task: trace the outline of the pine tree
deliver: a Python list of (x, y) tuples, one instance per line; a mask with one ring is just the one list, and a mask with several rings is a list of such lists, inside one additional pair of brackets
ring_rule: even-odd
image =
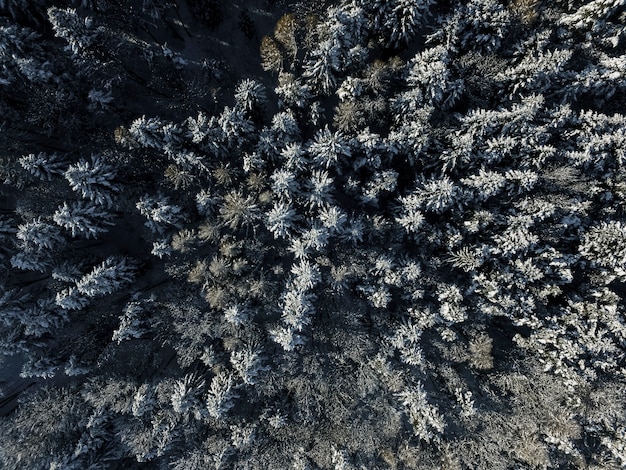
[(169, 198), (161, 194), (153, 195), (146, 194), (140, 198), (136, 205), (137, 208), (142, 215), (149, 218), (145, 225), (153, 232), (158, 233), (163, 233), (168, 226), (172, 226), (181, 229), (184, 216), (181, 206), (170, 204)]
[(608, 221), (591, 227), (584, 235), (579, 248), (581, 254), (593, 263), (598, 266), (616, 269), (625, 274), (626, 266), (626, 224), (618, 221)]
[(49, 223), (39, 217), (27, 223), (19, 225), (16, 236), (20, 250), (27, 252), (33, 252), (50, 251), (58, 248), (65, 241), (58, 227)]
[(275, 238), (289, 238), (291, 232), (294, 228), (295, 222), (297, 218), (297, 213), (292, 207), (287, 204), (280, 202), (275, 202), (273, 208), (266, 214), (266, 225), (269, 231), (273, 234)]
[(90, 300), (87, 295), (80, 293), (76, 287), (71, 287), (64, 289), (56, 294), (55, 303), (60, 307), (65, 310), (81, 310), (89, 304)]
[(298, 45), (296, 39), (296, 35), (297, 21), (295, 15), (291, 13), (287, 13), (280, 18), (277, 22), (274, 29), (274, 38), (281, 44), (288, 55), (292, 60), (295, 58), (298, 51)]
[(91, 163), (85, 160), (81, 160), (75, 164), (69, 166), (65, 173), (65, 177), (74, 191), (81, 193), (83, 198), (88, 199), (96, 204), (110, 206), (112, 205), (112, 199), (111, 194), (119, 191), (119, 187), (111, 182), (116, 176), (114, 168), (103, 161), (102, 156), (91, 156)]
[(85, 52), (91, 46), (96, 43), (98, 31), (93, 24), (93, 19), (90, 17), (81, 18), (75, 9), (71, 8), (64, 9), (53, 7), (48, 10), (48, 18), (51, 23), (56, 36), (64, 39), (69, 43), (68, 47), (75, 56)]
[(87, 201), (78, 201), (69, 205), (66, 201), (57, 209), (53, 215), (53, 219), (55, 223), (69, 231), (73, 237), (81, 236), (87, 238), (97, 238), (99, 234), (108, 231), (105, 225), (113, 225), (110, 214)]
[(434, 0), (396, 0), (391, 2), (393, 6), (392, 15), (388, 16), (385, 20), (384, 28), (390, 31), (390, 43), (396, 45), (402, 43), (408, 43), (413, 37), (418, 30), (424, 17), (427, 13), (429, 8), (432, 4)]
[(127, 303), (123, 308), (119, 326), (113, 333), (112, 340), (119, 344), (123, 341), (144, 337), (148, 330), (146, 323), (145, 317), (150, 306), (150, 300), (146, 301), (132, 301)]
[(210, 416), (219, 419), (224, 419), (225, 415), (234, 407), (234, 401), (239, 395), (236, 390), (236, 383), (232, 373), (225, 371), (220, 371), (212, 378), (205, 400), (206, 407)]
[(133, 281), (135, 277), (135, 267), (132, 262), (125, 258), (118, 258), (113, 256), (108, 258), (99, 265), (94, 267), (91, 272), (87, 273), (76, 283), (76, 287), (79, 292), (89, 297), (99, 297), (114, 292), (124, 286)]
[(253, 111), (260, 111), (266, 103), (267, 99), (265, 89), (259, 82), (251, 79), (243, 79), (237, 86), (235, 92), (235, 100), (238, 107), (247, 113), (253, 113)]
[(441, 106), (450, 107), (456, 102), (463, 88), (462, 80), (453, 80), (449, 65), (449, 55), (445, 46), (437, 46), (419, 53), (409, 62), (408, 69), (407, 84), (412, 88), (407, 96), (417, 108), (424, 106)]
[(132, 139), (127, 144), (132, 148), (137, 145), (157, 149), (163, 149), (164, 143), (162, 128), (164, 127), (164, 123), (158, 118), (152, 118), (146, 119), (145, 115), (133, 121), (128, 131), (129, 134)]
[(337, 78), (336, 74), (341, 70), (341, 61), (339, 54), (338, 46), (330, 40), (326, 40), (320, 44), (311, 57), (303, 66), (304, 71), (303, 75), (321, 94), (329, 95), (337, 85)]
[(225, 107), (224, 109), (218, 118), (217, 122), (221, 131), (221, 139), (229, 146), (241, 146), (246, 140), (255, 130), (253, 123), (245, 116), (243, 110), (234, 108)]
[(20, 157), (19, 162), (22, 167), (34, 176), (41, 179), (51, 181), (55, 175), (63, 175), (65, 165), (57, 154), (47, 155), (43, 153), (39, 153), (38, 155), (30, 154)]
[(185, 414), (192, 412), (199, 418), (202, 413), (202, 406), (201, 397), (205, 387), (205, 381), (194, 374), (187, 374), (175, 382), (174, 390), (171, 397), (171, 401), (173, 409), (176, 413)]
[(351, 150), (344, 136), (340, 132), (332, 133), (326, 126), (324, 129), (317, 132), (312, 142), (309, 144), (308, 149), (314, 163), (319, 167), (326, 169), (334, 168), (345, 159), (351, 157)]
[(562, 16), (559, 23), (579, 29), (589, 29), (593, 30), (598, 29), (599, 24), (607, 19), (616, 13), (626, 5), (625, 0), (594, 0), (585, 3), (579, 8), (574, 13)]
[(445, 426), (445, 422), (435, 406), (428, 403), (426, 393), (423, 389), (423, 385), (419, 381), (416, 386), (410, 389), (395, 394), (401, 401), (405, 408), (413, 428), (415, 435), (420, 439), (426, 442), (430, 442), (443, 432)]
[(307, 105), (312, 97), (312, 92), (310, 87), (307, 83), (302, 83), (301, 79), (290, 73), (279, 73), (278, 84), (274, 91), (279, 96), (279, 106), (282, 108), (295, 108), (304, 109)]
[(250, 345), (248, 345), (231, 353), (230, 357), (230, 361), (233, 368), (239, 375), (245, 384), (250, 385), (254, 385), (257, 383), (258, 377), (263, 371), (269, 370), (269, 367), (262, 365), (264, 359), (261, 350)]
[(312, 208), (328, 206), (334, 204), (334, 199), (332, 193), (334, 186), (334, 180), (326, 170), (314, 170), (312, 173), (310, 178), (307, 182), (308, 189), (307, 198), (307, 202)]

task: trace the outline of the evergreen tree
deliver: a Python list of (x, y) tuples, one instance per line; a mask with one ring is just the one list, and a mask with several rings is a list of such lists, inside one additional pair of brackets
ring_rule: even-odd
[(177, 228), (182, 228), (182, 222), (184, 218), (183, 212), (181, 207), (174, 204), (170, 204), (169, 198), (161, 194), (153, 195), (146, 194), (137, 202), (136, 206), (140, 213), (149, 219), (145, 225), (154, 233), (163, 233), (168, 226), (173, 226)]
[(65, 165), (57, 154), (47, 155), (43, 153), (39, 153), (38, 155), (32, 154), (26, 155), (19, 158), (19, 162), (22, 167), (34, 176), (46, 180), (52, 180), (54, 175), (63, 175)]
[(88, 199), (96, 204), (101, 205), (111, 206), (112, 202), (111, 193), (119, 192), (119, 187), (111, 182), (115, 177), (115, 169), (110, 165), (106, 164), (101, 156), (91, 156), (91, 162), (81, 160), (75, 164), (69, 166), (65, 173), (65, 177), (74, 191), (81, 193), (83, 198)]
[(87, 273), (76, 283), (76, 287), (79, 292), (89, 297), (97, 297), (109, 294), (119, 289), (123, 286), (133, 281), (135, 276), (135, 267), (128, 259), (122, 258), (109, 257), (99, 265), (94, 267), (91, 272)]
[(69, 231), (73, 237), (81, 236), (87, 238), (96, 238), (102, 233), (107, 231), (106, 225), (113, 225), (110, 214), (88, 202), (83, 201), (75, 202), (70, 205), (65, 201), (55, 212), (53, 218), (55, 223)]
[(59, 8), (53, 7), (48, 10), (48, 17), (57, 36), (64, 39), (69, 43), (68, 47), (74, 55), (79, 55), (86, 52), (91, 45), (95, 44), (98, 32), (93, 23), (93, 19), (90, 17), (81, 18), (75, 9), (71, 8)]

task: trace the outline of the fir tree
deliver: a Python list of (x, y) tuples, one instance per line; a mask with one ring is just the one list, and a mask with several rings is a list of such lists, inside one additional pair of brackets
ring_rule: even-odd
[(113, 292), (133, 281), (135, 276), (135, 267), (128, 259), (122, 258), (109, 257), (99, 265), (94, 267), (91, 272), (87, 273), (76, 283), (76, 287), (79, 292), (89, 297), (99, 297)]
[(65, 165), (57, 154), (47, 155), (43, 153), (39, 153), (38, 155), (32, 154), (26, 155), (19, 158), (19, 162), (22, 167), (34, 176), (46, 180), (52, 180), (54, 175), (63, 175)]
[(95, 43), (98, 32), (93, 24), (93, 19), (90, 17), (81, 18), (75, 9), (71, 8), (64, 9), (53, 7), (48, 10), (48, 17), (57, 36), (64, 39), (69, 43), (68, 47), (75, 56), (86, 52), (87, 49)]
[(66, 202), (57, 209), (53, 215), (53, 219), (55, 223), (69, 231), (73, 237), (81, 236), (87, 238), (96, 238), (102, 233), (108, 231), (106, 225), (113, 225), (110, 214), (88, 202), (83, 201), (75, 202), (70, 205)]
[(110, 165), (106, 164), (101, 156), (91, 156), (91, 162), (82, 159), (77, 163), (69, 166), (65, 173), (65, 177), (74, 191), (81, 193), (82, 197), (90, 200), (99, 205), (112, 206), (112, 201), (111, 194), (119, 191), (119, 187), (111, 182), (115, 177), (115, 169)]

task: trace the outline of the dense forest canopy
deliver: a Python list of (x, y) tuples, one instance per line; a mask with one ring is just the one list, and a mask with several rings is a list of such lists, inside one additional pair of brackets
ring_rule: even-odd
[(32, 469), (168, 468), (177, 469), (615, 469), (626, 467), (626, 27), (625, 0), (0, 0), (0, 453), (0, 467)]

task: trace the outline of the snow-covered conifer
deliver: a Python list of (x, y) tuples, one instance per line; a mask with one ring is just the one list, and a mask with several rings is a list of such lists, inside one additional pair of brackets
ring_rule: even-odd
[(584, 235), (579, 248), (581, 254), (597, 266), (626, 270), (626, 224), (619, 221), (609, 221), (592, 226)]
[(323, 207), (327, 205), (332, 205), (334, 201), (332, 193), (334, 185), (334, 180), (327, 171), (315, 169), (312, 173), (310, 178), (307, 182), (308, 189), (307, 196), (307, 203), (312, 207)]
[(322, 226), (316, 222), (313, 222), (313, 224), (301, 233), (301, 239), (305, 244), (306, 247), (319, 252), (323, 250), (328, 244), (329, 235), (329, 231), (326, 227)]
[(258, 375), (264, 371), (270, 368), (262, 365), (263, 359), (261, 348), (256, 348), (248, 344), (247, 346), (232, 352), (230, 356), (230, 361), (233, 368), (240, 376), (245, 384), (250, 385), (256, 384)]
[(365, 203), (377, 204), (378, 200), (382, 193), (387, 193), (391, 194), (395, 191), (399, 174), (394, 170), (387, 170), (383, 171), (377, 171), (367, 183), (363, 189), (361, 200)]
[(84, 199), (88, 199), (99, 205), (104, 205), (111, 206), (112, 202), (111, 194), (119, 191), (119, 187), (112, 182), (116, 174), (115, 169), (110, 165), (106, 163), (100, 155), (92, 156), (91, 162), (82, 159), (75, 164), (69, 166), (65, 173), (65, 177), (73, 190), (80, 193)]
[(351, 157), (351, 150), (347, 141), (340, 132), (332, 133), (326, 126), (324, 129), (317, 132), (313, 140), (308, 147), (309, 152), (312, 157), (314, 163), (318, 166), (325, 169), (333, 168), (345, 158)]
[(185, 123), (187, 129), (186, 136), (191, 139), (193, 143), (198, 144), (202, 143), (205, 139), (211, 135), (215, 126), (215, 118), (206, 116), (203, 112), (199, 112), (197, 118), (192, 117), (188, 117)]
[(418, 190), (419, 197), (423, 202), (424, 208), (434, 212), (441, 213), (452, 206), (456, 202), (458, 195), (458, 188), (446, 175), (445, 177), (432, 179), (426, 182), (421, 190)]
[(235, 99), (238, 107), (242, 109), (245, 112), (249, 113), (256, 109), (262, 108), (264, 106), (267, 99), (265, 89), (260, 83), (252, 79), (243, 79), (237, 86), (235, 92)]
[(311, 89), (307, 84), (303, 84), (299, 78), (289, 73), (280, 73), (278, 80), (278, 85), (274, 90), (279, 98), (279, 106), (283, 108), (297, 108), (304, 109), (312, 97)]
[(339, 207), (335, 206), (328, 206), (326, 207), (322, 207), (320, 208), (318, 217), (323, 227), (328, 228), (331, 234), (338, 233), (342, 232), (347, 221), (347, 215)]
[(270, 177), (272, 183), (271, 186), (273, 192), (280, 200), (287, 201), (292, 201), (299, 190), (299, 185), (296, 176), (292, 171), (283, 168), (274, 171), (274, 172)]
[(151, 254), (161, 259), (165, 257), (169, 256), (174, 252), (169, 238), (161, 238), (154, 241), (152, 247)]
[(405, 408), (413, 428), (415, 435), (420, 439), (426, 442), (430, 442), (438, 437), (443, 431), (445, 427), (445, 423), (437, 408), (433, 405), (429, 404), (427, 400), (427, 396), (422, 384), (418, 382), (416, 386), (398, 393), (396, 395), (401, 401)]
[(247, 306), (239, 304), (233, 304), (224, 309), (224, 318), (230, 323), (234, 325), (239, 325), (243, 324), (252, 317), (254, 312), (250, 310)]
[(53, 7), (48, 10), (48, 18), (51, 23), (56, 36), (65, 39), (69, 44), (68, 48), (72, 51), (74, 55), (78, 55), (82, 53), (96, 42), (98, 32), (93, 23), (93, 19), (89, 17), (81, 18), (75, 9), (71, 8), (59, 8)]
[(301, 332), (305, 327), (311, 323), (311, 318), (315, 311), (313, 303), (315, 296), (304, 291), (294, 290), (287, 290), (284, 294), (281, 300), (282, 313), (281, 320), (287, 327), (296, 331)]
[(144, 301), (130, 301), (123, 308), (119, 326), (113, 333), (112, 340), (119, 344), (124, 341), (143, 337), (148, 330), (144, 318), (149, 307), (149, 300)]
[(285, 161), (284, 168), (290, 170), (296, 171), (297, 170), (301, 170), (307, 167), (308, 161), (308, 155), (302, 145), (298, 143), (288, 143), (281, 152), (281, 158)]
[(481, 169), (478, 174), (472, 175), (470, 177), (461, 179), (462, 183), (467, 186), (474, 200), (484, 201), (500, 192), (500, 190), (504, 188), (507, 178), (503, 175), (497, 172), (485, 170)]
[(87, 273), (76, 283), (76, 287), (79, 292), (89, 297), (96, 297), (112, 293), (133, 280), (135, 276), (135, 267), (127, 258), (118, 258), (110, 256), (99, 265), (94, 267), (91, 272)]
[(300, 135), (300, 130), (297, 122), (293, 114), (290, 110), (277, 112), (272, 118), (271, 131), (276, 142), (280, 142), (281, 146), (290, 142), (297, 141)]
[(463, 7), (458, 9), (448, 17), (431, 39), (437, 38), (454, 48), (461, 46), (466, 50), (478, 50), (484, 52), (493, 52), (500, 48), (511, 24), (512, 14), (504, 5), (497, 0), (471, 0)]
[(137, 202), (136, 206), (142, 215), (148, 218), (146, 225), (151, 231), (161, 233), (169, 226), (173, 226), (180, 229), (182, 226), (181, 222), (185, 218), (181, 207), (174, 204), (170, 204), (169, 198), (161, 194), (153, 195), (146, 194)]
[(304, 344), (304, 341), (300, 335), (296, 333), (296, 331), (293, 327), (289, 326), (279, 326), (269, 330), (269, 334), (272, 340), (280, 345), (285, 351), (289, 352), (294, 351), (296, 347)]
[(392, 14), (385, 18), (384, 28), (389, 31), (389, 40), (390, 44), (408, 43), (419, 29), (422, 23), (424, 17), (428, 12), (429, 7), (434, 3), (433, 0), (397, 0), (390, 2), (392, 5)]
[(208, 389), (205, 401), (207, 410), (210, 416), (219, 419), (223, 419), (226, 414), (234, 405), (234, 401), (238, 396), (236, 382), (231, 372), (221, 371), (214, 376)]
[(269, 231), (273, 234), (275, 238), (288, 238), (289, 234), (293, 230), (297, 215), (296, 211), (288, 204), (281, 202), (275, 202), (274, 205), (266, 215), (266, 225)]
[(18, 240), (18, 245), (21, 250), (29, 252), (36, 251), (53, 250), (63, 243), (64, 239), (58, 227), (45, 221), (39, 217), (19, 226), (16, 236)]
[(45, 253), (38, 251), (22, 251), (13, 255), (10, 260), (11, 266), (20, 270), (45, 272), (50, 266), (50, 257)]
[(417, 54), (409, 63), (407, 82), (412, 89), (413, 95), (404, 95), (416, 106), (441, 106), (448, 107), (454, 105), (458, 99), (463, 87), (462, 81), (453, 80), (449, 65), (448, 49), (444, 46), (436, 46)]
[(40, 377), (38, 378), (48, 379), (55, 376), (59, 366), (53, 363), (52, 359), (46, 357), (40, 358), (31, 357), (23, 366), (19, 376), (23, 378)]
[(337, 74), (341, 69), (341, 60), (339, 54), (340, 53), (338, 45), (331, 40), (325, 40), (315, 49), (312, 56), (303, 66), (304, 71), (303, 76), (323, 94), (330, 94), (337, 84)]
[(298, 264), (293, 264), (291, 271), (294, 276), (292, 284), (295, 290), (299, 292), (313, 289), (321, 280), (321, 276), (319, 268), (315, 264), (311, 264), (307, 259), (301, 259)]
[(596, 29), (600, 23), (607, 19), (625, 5), (624, 0), (593, 0), (582, 4), (574, 13), (563, 15), (560, 19), (558, 23), (580, 29)]
[(71, 287), (64, 289), (56, 294), (55, 301), (58, 306), (65, 310), (80, 310), (89, 304), (90, 300), (86, 295), (82, 293), (75, 287)]
[(110, 105), (114, 100), (110, 86), (110, 82), (107, 87), (105, 84), (105, 90), (103, 90), (92, 88), (88, 94), (88, 98), (90, 102), (89, 109), (91, 110), (95, 110), (99, 109), (103, 111), (107, 111), (110, 107)]
[(213, 215), (216, 213), (218, 205), (220, 201), (219, 197), (214, 196), (210, 190), (205, 188), (198, 192), (195, 198), (196, 202), (196, 206), (199, 214), (206, 217)]
[(553, 86), (561, 86), (559, 78), (573, 54), (572, 49), (555, 49), (557, 50), (540, 51), (527, 53), (517, 65), (499, 73), (496, 78), (502, 85), (509, 84), (511, 96), (520, 93), (528, 92), (545, 93), (549, 92)]
[(95, 238), (100, 234), (107, 231), (106, 225), (113, 225), (110, 214), (106, 211), (86, 201), (78, 201), (69, 205), (66, 201), (57, 209), (53, 215), (53, 219), (55, 223), (69, 231), (73, 237), (80, 236), (87, 238)]
[(175, 383), (171, 398), (172, 407), (176, 413), (185, 414), (192, 411), (200, 417), (201, 404), (201, 397), (205, 387), (205, 380), (194, 374), (186, 374), (182, 378), (178, 379)]
[(164, 124), (159, 118), (146, 118), (145, 115), (134, 120), (128, 130), (130, 134), (136, 143), (143, 147), (147, 147), (157, 149), (162, 149), (164, 144), (162, 129)]
[(417, 194), (412, 193), (408, 195), (400, 197), (401, 209), (400, 214), (396, 217), (396, 221), (404, 228), (407, 233), (417, 233), (424, 222), (424, 216), (421, 210), (421, 199)]
[(63, 175), (65, 166), (60, 157), (56, 154), (52, 154), (48, 155), (43, 153), (36, 154), (29, 154), (19, 158), (19, 162), (22, 167), (34, 176), (46, 180), (52, 180), (54, 175)]
[(241, 109), (225, 107), (217, 121), (222, 133), (223, 140), (229, 145), (241, 145), (245, 139), (251, 135), (255, 129), (253, 123), (248, 119), (246, 117)]

